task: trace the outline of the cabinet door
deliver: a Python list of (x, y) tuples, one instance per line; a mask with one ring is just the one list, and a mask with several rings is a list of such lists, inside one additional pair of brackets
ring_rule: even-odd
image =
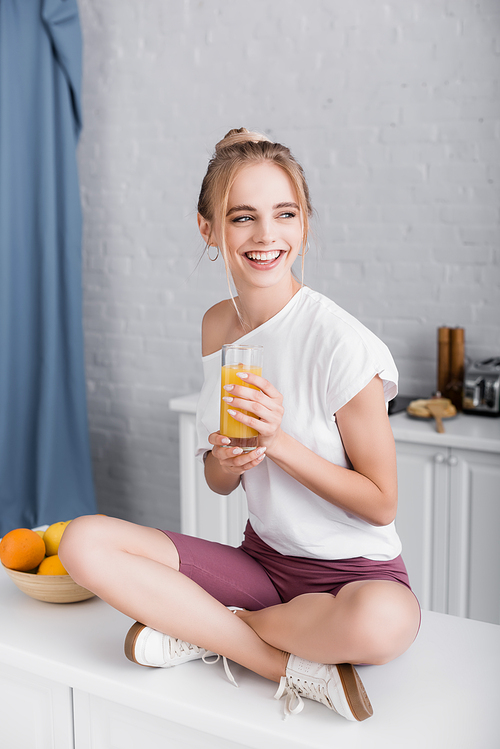
[(448, 550), (448, 532), (447, 527), (449, 518), (447, 449), (441, 450), (434, 447), (413, 443), (397, 442), (398, 488), (399, 499), (396, 526), (403, 545), (402, 555), (408, 570), (411, 585), (423, 608), (446, 613), (447, 602)]
[(449, 613), (493, 623), (500, 624), (500, 455), (468, 450), (454, 450), (450, 457), (450, 562)]
[[(133, 709), (127, 706), (75, 689), (75, 749), (160, 749), (243, 749), (244, 744), (204, 732), (199, 710), (193, 708), (193, 726), (187, 726)], [(12, 745), (13, 749), (17, 749), (17, 745)]]
[(0, 699), (1, 703), (0, 746), (13, 749), (73, 749), (72, 691), (70, 687), (59, 684), (53, 681), (4, 664), (0, 664)]

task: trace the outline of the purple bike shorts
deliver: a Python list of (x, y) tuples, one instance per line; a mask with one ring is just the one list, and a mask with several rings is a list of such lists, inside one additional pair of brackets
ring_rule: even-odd
[(329, 593), (335, 596), (343, 586), (351, 582), (369, 580), (387, 580), (400, 583), (411, 589), (406, 569), (401, 556), (389, 561), (375, 561), (361, 557), (338, 560), (325, 560), (283, 555), (268, 546), (254, 531), (248, 522), (242, 545), (238, 548), (169, 531), (162, 531), (172, 540), (180, 556), (180, 571), (226, 606), (236, 606), (249, 610), (257, 610), (289, 601), (299, 595), (307, 593)]

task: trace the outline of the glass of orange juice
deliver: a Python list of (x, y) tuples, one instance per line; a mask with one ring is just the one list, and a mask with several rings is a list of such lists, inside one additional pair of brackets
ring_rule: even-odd
[(233, 344), (223, 344), (222, 349), (221, 395), (220, 428), (220, 433), (231, 439), (231, 447), (240, 447), (245, 453), (254, 449), (258, 446), (258, 432), (254, 429), (243, 424), (231, 417), (228, 413), (228, 409), (237, 410), (248, 415), (255, 416), (251, 412), (240, 409), (235, 409), (231, 404), (227, 404), (222, 397), (232, 394), (224, 389), (224, 385), (242, 385), (249, 388), (259, 389), (252, 385), (246, 384), (244, 380), (237, 376), (237, 372), (247, 372), (262, 376), (263, 346), (256, 346)]

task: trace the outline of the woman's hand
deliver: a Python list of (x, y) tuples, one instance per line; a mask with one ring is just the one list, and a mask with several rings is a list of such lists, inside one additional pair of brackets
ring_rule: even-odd
[[(259, 445), (255, 450), (244, 452), (240, 447), (232, 447), (230, 438), (223, 436), (218, 432), (211, 433), (208, 439), (213, 448), (207, 456), (205, 464), (205, 476), (208, 484), (213, 491), (220, 494), (228, 494), (234, 490), (239, 483), (242, 474), (261, 463), (265, 456), (276, 443), (281, 433), (281, 422), (284, 411), (282, 404), (282, 396), (266, 379), (250, 373), (242, 373), (242, 381), (255, 386), (259, 390), (241, 385), (225, 386), (232, 418), (257, 430), (259, 434)], [(249, 416), (234, 409), (239, 408), (252, 412), (256, 416)]]
[[(236, 375), (242, 379), (242, 385), (228, 385), (224, 387), (226, 394), (223, 399), (228, 405), (228, 414), (237, 421), (256, 430), (259, 434), (259, 448), (265, 447), (269, 453), (281, 433), (281, 422), (284, 414), (283, 397), (269, 381), (253, 373), (241, 372)], [(255, 416), (244, 414), (235, 408), (250, 412)], [(254, 388), (246, 387), (246, 384), (255, 386)]]
[(238, 447), (231, 447), (229, 438), (223, 436), (218, 432), (209, 435), (208, 441), (214, 446), (210, 454), (219, 462), (220, 467), (223, 471), (236, 477), (240, 476), (245, 472), (259, 464), (265, 456), (266, 447), (258, 447), (257, 449), (247, 452)]

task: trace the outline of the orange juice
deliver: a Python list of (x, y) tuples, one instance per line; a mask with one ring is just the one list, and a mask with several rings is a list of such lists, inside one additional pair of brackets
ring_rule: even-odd
[[(221, 434), (230, 438), (232, 447), (240, 447), (245, 451), (249, 451), (256, 448), (258, 443), (258, 432), (254, 429), (237, 421), (227, 413), (228, 409), (236, 410), (248, 415), (255, 416), (251, 412), (235, 408), (221, 399), (220, 428)], [(224, 385), (243, 385), (248, 388), (257, 389), (254, 385), (246, 384), (244, 380), (237, 376), (237, 372), (247, 372), (262, 376), (262, 366), (246, 365), (241, 363), (222, 366), (221, 375), (221, 398), (232, 394), (224, 389)]]

